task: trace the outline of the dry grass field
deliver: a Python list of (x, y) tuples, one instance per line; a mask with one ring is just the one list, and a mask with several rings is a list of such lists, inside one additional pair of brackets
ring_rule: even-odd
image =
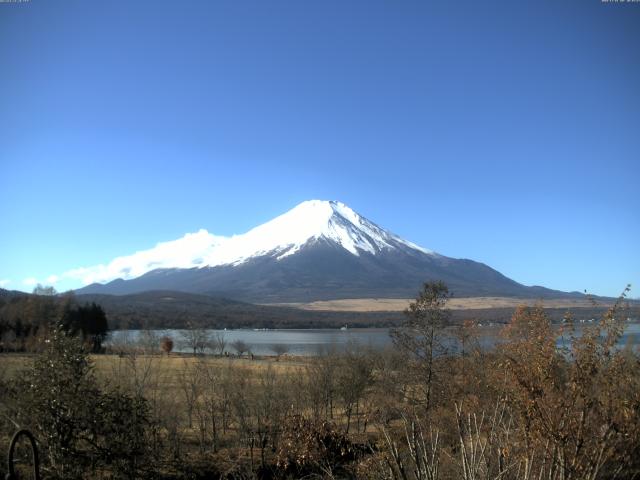
[(278, 374), (297, 373), (306, 366), (309, 360), (305, 357), (285, 357), (277, 361), (275, 357), (255, 357), (253, 360), (247, 357), (240, 358), (234, 357), (220, 357), (209, 355), (195, 356), (188, 354), (179, 354), (173, 353), (168, 356), (159, 354), (130, 356), (131, 355), (120, 356), (116, 354), (92, 355), (90, 356), (95, 366), (96, 375), (101, 379), (118, 378), (117, 372), (124, 368), (130, 369), (130, 362), (135, 361), (138, 367), (150, 365), (162, 372), (165, 385), (174, 385), (181, 374), (198, 364), (203, 364), (210, 368), (222, 369), (230, 365), (234, 367), (246, 370), (252, 373), (259, 373), (271, 367)]
[[(150, 354), (128, 355), (108, 354), (90, 355), (96, 377), (103, 383), (122, 386), (134, 382), (145, 382), (157, 388), (177, 390), (184, 373), (191, 370), (197, 365), (204, 365), (209, 368), (222, 370), (229, 366), (245, 371), (248, 377), (252, 378), (270, 368), (279, 376), (302, 373), (311, 360), (306, 357), (283, 356), (279, 361), (275, 356), (255, 357), (253, 360), (247, 357), (242, 358), (232, 357), (218, 357), (210, 355), (193, 357), (193, 355), (172, 353), (168, 356), (163, 354)], [(38, 354), (18, 353), (2, 353), (0, 357), (0, 379), (10, 378), (17, 372), (31, 366)]]
[[(414, 299), (390, 299), (364, 298), (362, 299), (346, 299), (322, 301), (317, 301), (306, 303), (282, 303), (276, 305), (300, 308), (304, 310), (327, 311), (364, 312), (404, 311)], [(452, 298), (447, 303), (448, 308), (455, 310), (506, 308), (514, 308), (521, 305), (527, 305), (531, 306), (539, 302), (539, 300), (502, 297), (472, 297), (470, 298)], [(584, 299), (546, 299), (542, 302), (545, 308), (563, 308), (592, 307), (591, 301)], [(600, 306), (607, 307), (611, 304), (598, 302)]]
[[(556, 353), (557, 330), (541, 309), (517, 309), (509, 326), (491, 328), (494, 335), (500, 328), (506, 340), (494, 351), (478, 348), (486, 331), (467, 326), (458, 332), (467, 349), (456, 355), (442, 355), (420, 342), (429, 331), (428, 326), (391, 349), (376, 351), (356, 347), (315, 357), (218, 357), (209, 355), (161, 354), (143, 347), (90, 356), (93, 375), (77, 379), (73, 350), (65, 343), (61, 349), (42, 352), (47, 362), (38, 361), (22, 387), (18, 377), (38, 358), (36, 354), (0, 353), (0, 386), (6, 392), (4, 416), (0, 415), (0, 450), (6, 450), (10, 433), (16, 426), (10, 419), (48, 419), (60, 412), (78, 412), (64, 421), (83, 426), (89, 422), (100, 442), (96, 448), (79, 438), (75, 443), (91, 460), (104, 450), (107, 460), (99, 460), (105, 476), (78, 476), (73, 478), (241, 479), (337, 478), (375, 480), (414, 480), (425, 477), (403, 475), (404, 466), (438, 465), (441, 480), (480, 478), (464, 474), (470, 457), (458, 445), (483, 448), (475, 467), (489, 480), (532, 480), (517, 473), (532, 461), (549, 480), (573, 480), (609, 478), (610, 469), (624, 469), (617, 479), (630, 480), (640, 472), (636, 445), (640, 444), (638, 351), (610, 349), (621, 334), (621, 323), (593, 324), (593, 335), (571, 345), (568, 360)], [(571, 455), (571, 476), (546, 475), (565, 455)], [(89, 400), (65, 394), (86, 382), (100, 390), (86, 389)], [(439, 328), (433, 339), (440, 345), (448, 332)], [(32, 377), (46, 384), (32, 395)], [(599, 451), (607, 454), (594, 468), (591, 460)], [(49, 450), (56, 448), (58, 436), (52, 435)], [(413, 439), (425, 437), (433, 442), (416, 444)], [(142, 401), (137, 411), (127, 399)], [(63, 373), (67, 376), (53, 375), (50, 366)], [(424, 360), (416, 356), (424, 351), (430, 352)], [(602, 437), (603, 425), (612, 433)], [(108, 404), (107, 411), (92, 407)], [(38, 431), (40, 423), (26, 425)], [(120, 463), (110, 463), (117, 453)], [(585, 446), (576, 451), (575, 442)]]

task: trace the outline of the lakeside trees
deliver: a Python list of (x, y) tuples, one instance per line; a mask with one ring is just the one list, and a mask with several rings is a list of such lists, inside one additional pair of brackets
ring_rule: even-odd
[(94, 303), (78, 304), (73, 294), (67, 294), (60, 296), (54, 296), (56, 290), (51, 290), (47, 287), (40, 287), (36, 292), (45, 290), (46, 294), (38, 294), (13, 297), (0, 304), (0, 351), (32, 352), (41, 350), (43, 340), (50, 334), (52, 330), (59, 326), (71, 335), (81, 337), (87, 344), (92, 352), (99, 352), (109, 330), (109, 326), (105, 312), (102, 307)]
[[(490, 351), (481, 349), (472, 324), (458, 335), (466, 348), (442, 350), (448, 293), (445, 285), (428, 283), (407, 313), (407, 321), (393, 349), (381, 351), (350, 344), (345, 351), (325, 351), (312, 358), (254, 360), (232, 357), (159, 355), (157, 337), (150, 352), (124, 351), (119, 356), (95, 356), (100, 368), (93, 368), (85, 354), (89, 345), (69, 345), (70, 337), (63, 331), (48, 339), (57, 357), (46, 350), (37, 362), (38, 376), (21, 370), (14, 377), (0, 371), (0, 400), (2, 431), (12, 430), (6, 419), (57, 415), (53, 400), (63, 403), (74, 431), (65, 462), (75, 459), (84, 479), (98, 476), (120, 478), (331, 478), (463, 480), (524, 480), (630, 479), (640, 475), (640, 357), (638, 348), (615, 348), (622, 331), (620, 303), (578, 337), (568, 322), (563, 330), (554, 329), (542, 308), (520, 307), (502, 332), (502, 343)], [(125, 426), (139, 418), (135, 440), (118, 427), (117, 418), (122, 418)], [(111, 456), (120, 468), (106, 461), (104, 454), (110, 437), (116, 438)], [(55, 477), (60, 460), (47, 456), (48, 476)], [(558, 335), (568, 338), (567, 348), (557, 349)], [(125, 456), (127, 441), (138, 454)], [(134, 441), (144, 438), (144, 451)], [(46, 451), (59, 451), (54, 442)], [(52, 367), (60, 374), (49, 375)]]
[(187, 327), (189, 327), (181, 332), (182, 346), (187, 349), (192, 349), (193, 355), (204, 354), (207, 349), (212, 349), (213, 343), (211, 335), (209, 330), (201, 326), (198, 326), (188, 322)]

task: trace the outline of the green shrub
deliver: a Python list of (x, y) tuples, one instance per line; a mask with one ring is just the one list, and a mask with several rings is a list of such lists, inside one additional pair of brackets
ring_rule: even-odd
[(56, 328), (45, 342), (46, 348), (30, 368), (20, 376), (13, 394), (18, 423), (34, 432), (43, 451), (44, 467), (51, 476), (64, 479), (85, 478), (88, 471), (105, 470), (118, 478), (134, 478), (141, 467), (140, 460), (145, 457), (145, 435), (148, 422), (148, 409), (144, 398), (130, 396), (118, 391), (104, 392), (99, 389), (93, 371), (93, 366), (80, 339), (68, 335), (60, 328)]

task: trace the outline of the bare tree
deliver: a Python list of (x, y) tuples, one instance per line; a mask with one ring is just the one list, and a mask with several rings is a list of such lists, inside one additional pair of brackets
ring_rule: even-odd
[(440, 476), (440, 466), (441, 446), (439, 432), (429, 427), (427, 435), (419, 419), (414, 416), (402, 415), (402, 422), (404, 429), (404, 435), (399, 435), (398, 442), (385, 425), (380, 426), (387, 453), (385, 460), (389, 478), (396, 480), (438, 480)]
[(214, 452), (217, 452), (220, 435), (225, 432), (230, 407), (229, 390), (226, 380), (229, 376), (230, 364), (221, 369), (218, 364), (213, 364), (209, 361), (203, 359), (198, 362), (196, 366), (201, 395), (199, 401), (195, 403), (195, 411), (198, 418), (198, 427), (200, 435), (200, 443), (201, 451), (204, 452), (208, 442)]
[(290, 348), (290, 346), (285, 344), (275, 344), (270, 347), (271, 351), (276, 354), (277, 358), (278, 362), (280, 358), (280, 357), (285, 354), (289, 352)]
[(339, 357), (336, 375), (336, 391), (343, 404), (344, 412), (347, 421), (345, 434), (349, 434), (352, 418), (354, 414), (357, 419), (359, 430), (360, 422), (360, 405), (361, 401), (365, 395), (367, 387), (373, 383), (373, 363), (367, 352), (355, 345)]
[(232, 348), (236, 351), (236, 352), (238, 356), (242, 356), (245, 352), (246, 353), (250, 351), (250, 349), (249, 345), (245, 342), (241, 340), (236, 340), (231, 343)]
[(211, 347), (215, 354), (217, 354), (221, 356), (224, 355), (227, 344), (227, 340), (224, 333), (220, 332), (217, 332), (212, 335), (211, 340)]
[(191, 324), (189, 328), (180, 332), (184, 348), (192, 349), (194, 356), (198, 354), (205, 354), (206, 349), (210, 347), (211, 343), (210, 333), (208, 329), (194, 327)]
[(159, 340), (158, 335), (155, 331), (151, 330), (141, 330), (137, 339), (137, 343), (139, 347), (143, 352), (148, 353), (157, 353), (157, 349), (159, 344)]
[[(251, 466), (252, 471), (254, 464), (254, 450), (256, 442), (254, 419), (252, 412), (252, 402), (255, 392), (250, 385), (250, 380), (253, 375), (251, 371), (243, 369), (236, 369), (231, 370), (233, 380), (230, 385), (232, 389), (231, 398), (231, 404), (233, 408), (234, 419), (237, 427), (236, 430), (239, 436), (239, 440), (249, 451)], [(232, 343), (244, 343), (239, 340)]]
[(267, 369), (261, 370), (258, 375), (257, 381), (255, 386), (256, 394), (253, 398), (251, 406), (254, 419), (254, 431), (260, 450), (262, 467), (265, 467), (266, 461), (266, 450), (270, 441), (275, 449), (280, 428), (283, 423), (289, 403), (287, 394), (288, 390), (282, 379), (277, 376), (271, 365)]
[(184, 398), (189, 428), (191, 428), (193, 423), (193, 415), (194, 409), (202, 390), (202, 384), (200, 372), (195, 364), (188, 362), (185, 358), (183, 365), (183, 369), (178, 379), (179, 386)]
[(112, 378), (115, 384), (119, 384), (128, 389), (137, 396), (149, 398), (149, 394), (157, 389), (161, 381), (160, 375), (163, 370), (161, 363), (162, 357), (144, 354), (135, 349), (131, 349), (120, 355), (117, 362), (112, 363)]
[(305, 389), (309, 398), (313, 415), (316, 420), (328, 420), (333, 418), (334, 403), (336, 395), (337, 384), (336, 375), (338, 365), (337, 356), (334, 350), (318, 351), (318, 356), (306, 366), (306, 378), (307, 384)]
[(107, 342), (109, 350), (121, 356), (132, 351), (135, 346), (130, 331), (126, 330), (120, 330), (111, 332), (108, 338)]
[(47, 296), (53, 296), (57, 295), (58, 292), (56, 290), (53, 286), (43, 286), (42, 284), (38, 283), (36, 287), (35, 286), (32, 293), (36, 295)]

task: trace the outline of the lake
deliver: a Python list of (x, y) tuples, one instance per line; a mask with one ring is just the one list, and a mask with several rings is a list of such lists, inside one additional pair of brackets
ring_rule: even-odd
[[(211, 336), (223, 335), (227, 343), (226, 350), (232, 353), (234, 349), (230, 345), (235, 341), (240, 340), (248, 344), (255, 355), (273, 355), (272, 347), (277, 344), (286, 346), (290, 355), (315, 355), (323, 351), (333, 349), (339, 351), (352, 344), (375, 348), (384, 348), (392, 344), (388, 328), (366, 328), (342, 330), (335, 329), (259, 330), (206, 330)], [(186, 330), (156, 330), (151, 332), (139, 330), (120, 330), (112, 332), (107, 344), (143, 344), (158, 345), (159, 338), (166, 335), (174, 340), (174, 352), (188, 352), (192, 351), (183, 341)], [(640, 343), (640, 323), (627, 323), (624, 333), (619, 343), (620, 347), (631, 344), (637, 347)], [(489, 348), (497, 343), (500, 326), (479, 327), (479, 340), (482, 348)], [(558, 345), (565, 345), (569, 342), (565, 339), (560, 339)]]

